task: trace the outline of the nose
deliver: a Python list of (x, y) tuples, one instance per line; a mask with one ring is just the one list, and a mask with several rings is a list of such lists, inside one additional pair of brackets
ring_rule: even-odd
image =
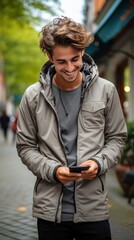
[(72, 72), (74, 70), (74, 66), (72, 62), (68, 62), (66, 66), (66, 71), (68, 72)]

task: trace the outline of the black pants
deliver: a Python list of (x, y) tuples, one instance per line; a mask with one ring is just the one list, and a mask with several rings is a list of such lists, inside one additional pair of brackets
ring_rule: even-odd
[(49, 221), (41, 220), (43, 219), (38, 219), (37, 224), (38, 230), (39, 240), (74, 240), (72, 239), (79, 240), (111, 240), (111, 233), (109, 223), (107, 220), (103, 221), (95, 222), (84, 222), (78, 223), (68, 222), (54, 223)]

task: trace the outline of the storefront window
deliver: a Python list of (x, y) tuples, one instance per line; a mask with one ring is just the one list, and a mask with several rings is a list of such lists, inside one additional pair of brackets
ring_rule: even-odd
[(123, 111), (125, 119), (127, 120), (128, 114), (129, 100), (130, 84), (130, 72), (128, 64), (128, 60), (127, 58), (125, 59), (118, 64), (120, 65), (117, 65), (116, 72), (116, 83), (117, 91), (118, 91), (121, 103), (121, 104)]

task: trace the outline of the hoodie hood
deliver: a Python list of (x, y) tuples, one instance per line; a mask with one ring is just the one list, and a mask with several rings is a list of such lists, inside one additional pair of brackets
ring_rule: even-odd
[[(87, 87), (88, 84), (92, 81), (96, 79), (97, 79), (98, 75), (98, 70), (97, 66), (94, 61), (89, 55), (85, 54), (84, 55), (82, 59), (83, 63), (81, 70), (83, 77), (83, 84)], [(47, 61), (43, 66), (41, 70), (40, 75), (39, 81), (44, 85), (44, 84), (51, 85), (51, 80), (55, 73), (56, 73), (55, 69), (54, 64), (49, 61)]]

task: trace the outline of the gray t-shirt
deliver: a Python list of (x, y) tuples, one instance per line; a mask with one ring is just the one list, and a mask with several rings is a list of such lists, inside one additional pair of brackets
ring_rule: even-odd
[[(80, 106), (81, 92), (81, 86), (73, 90), (62, 90), (57, 87), (53, 84), (52, 86), (53, 92), (55, 99), (56, 110), (58, 115), (59, 120), (59, 124), (62, 138), (65, 149), (67, 164), (68, 166), (77, 165), (77, 158), (76, 154), (77, 150), (77, 119)], [(63, 185), (63, 191), (62, 212), (62, 221), (73, 221), (73, 214), (75, 213), (74, 196), (74, 182), (70, 182), (68, 183)]]

